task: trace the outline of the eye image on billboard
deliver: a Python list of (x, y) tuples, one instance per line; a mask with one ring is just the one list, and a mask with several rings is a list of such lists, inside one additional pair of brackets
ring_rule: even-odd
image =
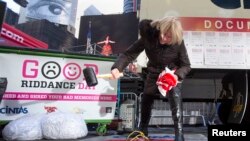
[(72, 5), (71, 0), (32, 0), (31, 2), (30, 0), (27, 9), (27, 17), (37, 19), (46, 19), (50, 21), (51, 22), (62, 24), (68, 24), (69, 22), (71, 7)]

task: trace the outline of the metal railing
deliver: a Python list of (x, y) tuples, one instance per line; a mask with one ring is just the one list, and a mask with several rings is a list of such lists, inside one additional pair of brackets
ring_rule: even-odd
[(121, 103), (117, 105), (121, 105), (119, 107), (119, 112), (118, 116), (122, 121), (122, 126), (123, 130), (132, 131), (134, 130), (138, 123), (138, 97), (135, 93), (127, 92), (123, 92), (125, 93), (120, 93), (119, 103)]
[(101, 54), (102, 46), (98, 45), (97, 43), (93, 43), (93, 44), (88, 45), (88, 48), (87, 45), (81, 45), (69, 47), (64, 47), (62, 48), (62, 52), (71, 53), (75, 53), (86, 54), (99, 55), (103, 55)]

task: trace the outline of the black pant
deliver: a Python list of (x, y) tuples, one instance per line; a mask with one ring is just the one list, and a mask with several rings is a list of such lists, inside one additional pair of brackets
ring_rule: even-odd
[[(181, 84), (178, 84), (177, 86), (171, 89), (167, 95), (168, 100), (172, 114), (172, 118), (174, 123), (175, 134), (176, 138), (180, 138), (175, 140), (178, 141), (183, 141), (183, 125), (183, 107), (181, 95)], [(153, 95), (143, 94), (141, 104), (141, 120), (139, 125), (139, 129), (146, 133), (146, 135), (148, 131), (147, 130), (151, 115), (152, 108), (154, 101), (156, 98), (157, 97)]]

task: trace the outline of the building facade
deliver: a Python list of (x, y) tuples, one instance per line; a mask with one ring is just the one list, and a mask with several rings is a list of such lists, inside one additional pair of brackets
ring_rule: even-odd
[(140, 6), (141, 0), (124, 0), (124, 4), (123, 9), (124, 13), (135, 12), (137, 12), (140, 8)]

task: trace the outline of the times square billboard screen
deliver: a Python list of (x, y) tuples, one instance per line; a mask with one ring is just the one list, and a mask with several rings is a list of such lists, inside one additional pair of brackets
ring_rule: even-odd
[[(139, 20), (137, 17), (136, 13), (128, 13), (124, 14), (104, 15), (85, 16), (82, 16), (81, 19), (79, 37), (78, 42), (78, 46), (82, 46), (84, 50), (86, 47), (88, 37), (88, 33), (91, 32), (91, 44), (95, 44), (97, 43), (105, 40), (108, 35), (111, 41), (116, 42), (111, 44), (113, 53), (113, 55), (117, 55), (125, 51), (132, 43), (138, 39), (138, 26)], [(90, 24), (91, 22), (91, 28), (90, 26), (89, 28)], [(101, 44), (100, 47), (102, 46)]]

